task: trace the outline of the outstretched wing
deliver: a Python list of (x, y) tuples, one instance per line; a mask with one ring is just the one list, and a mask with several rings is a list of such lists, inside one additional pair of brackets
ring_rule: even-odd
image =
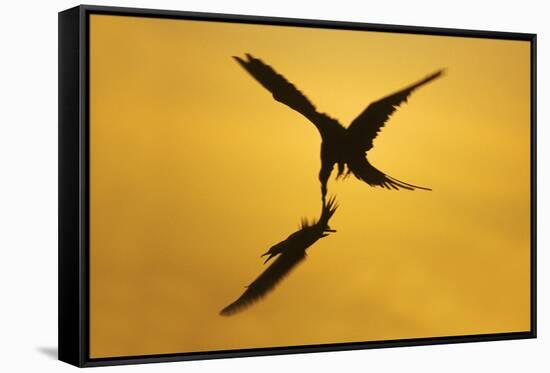
[(319, 113), (309, 99), (291, 83), (285, 79), (285, 77), (276, 72), (272, 67), (266, 64), (260, 59), (256, 58), (249, 54), (246, 54), (247, 60), (234, 56), (233, 58), (266, 89), (271, 92), (275, 100), (282, 103), (303, 115), (314, 124), (322, 135), (328, 132), (334, 127), (342, 127), (340, 123), (334, 119), (329, 117), (325, 114)]
[(248, 286), (243, 294), (234, 302), (221, 311), (219, 315), (230, 316), (246, 308), (262, 298), (274, 288), (292, 269), (306, 257), (305, 251), (298, 250), (293, 252), (286, 252), (281, 254), (257, 279)]
[(373, 141), (381, 129), (385, 124), (389, 118), (397, 109), (402, 103), (407, 101), (412, 92), (418, 88), (440, 77), (444, 72), (444, 70), (439, 70), (418, 82), (413, 84), (406, 88), (390, 95), (370, 104), (348, 127), (348, 131), (350, 138), (357, 142), (366, 151), (370, 150), (373, 146)]

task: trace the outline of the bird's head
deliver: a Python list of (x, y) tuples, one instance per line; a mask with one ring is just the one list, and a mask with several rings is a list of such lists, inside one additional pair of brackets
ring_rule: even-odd
[(284, 251), (285, 245), (285, 241), (282, 241), (270, 247), (268, 251), (261, 255), (261, 257), (266, 256), (268, 256), (264, 263), (265, 264), (266, 263), (272, 258), (277, 255), (282, 253)]

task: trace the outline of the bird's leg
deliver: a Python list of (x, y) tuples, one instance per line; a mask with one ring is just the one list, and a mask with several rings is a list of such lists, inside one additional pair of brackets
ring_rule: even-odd
[(321, 184), (322, 200), (323, 206), (327, 205), (326, 204), (326, 202), (327, 186), (328, 180), (332, 171), (333, 166), (331, 163), (330, 165), (325, 162), (324, 161), (321, 169), (319, 173), (319, 179)]
[(339, 162), (338, 165), (338, 174), (336, 178), (337, 180), (341, 178), (346, 176), (345, 174), (344, 176), (345, 168), (345, 163), (341, 162)]

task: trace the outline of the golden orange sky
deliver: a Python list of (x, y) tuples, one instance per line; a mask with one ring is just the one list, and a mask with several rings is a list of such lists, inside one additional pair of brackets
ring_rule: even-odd
[[(530, 47), (529, 42), (130, 17), (92, 15), (90, 21), (90, 353), (92, 358), (137, 355), (525, 331), (530, 328)], [(399, 179), (434, 189), (430, 192), (391, 191), (370, 187), (354, 178), (329, 182), (329, 194), (335, 194), (341, 204), (330, 225), (339, 231), (308, 249), (308, 258), (265, 299), (234, 317), (220, 317), (217, 312), (235, 299), (265, 268), (258, 256), (296, 230), (302, 217), (317, 218), (320, 209), (319, 160), (320, 135), (308, 120), (277, 102), (230, 57), (248, 52), (264, 60), (293, 83), (320, 109), (347, 126), (369, 103), (414, 82), (439, 68), (447, 68), (447, 75), (413, 93), (377, 137), (368, 158), (376, 167)]]

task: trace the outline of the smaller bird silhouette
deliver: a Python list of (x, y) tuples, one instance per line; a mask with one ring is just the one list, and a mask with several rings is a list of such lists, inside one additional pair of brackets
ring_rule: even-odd
[(331, 197), (323, 206), (321, 215), (317, 222), (309, 222), (304, 218), (302, 220), (300, 229), (290, 235), (284, 240), (271, 247), (263, 256), (268, 256), (264, 264), (274, 257), (277, 257), (267, 269), (255, 280), (248, 286), (244, 292), (237, 300), (221, 310), (220, 315), (225, 316), (230, 316), (248, 307), (262, 298), (268, 293), (273, 290), (278, 283), (294, 268), (302, 261), (306, 258), (306, 250), (321, 238), (328, 236), (330, 232), (337, 232), (329, 227), (329, 221), (338, 207), (335, 197)]

